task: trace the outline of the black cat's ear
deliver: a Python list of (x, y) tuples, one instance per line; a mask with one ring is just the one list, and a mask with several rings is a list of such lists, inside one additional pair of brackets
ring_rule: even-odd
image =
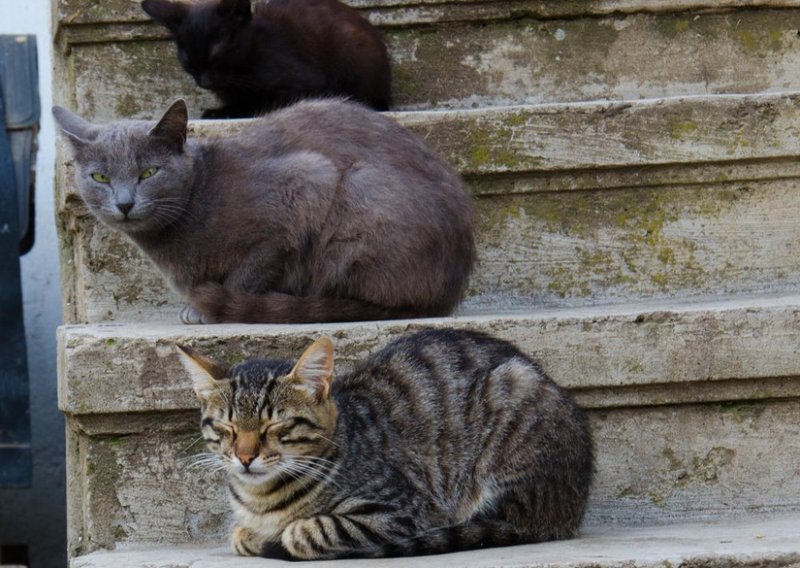
[(299, 388), (309, 393), (319, 402), (329, 399), (333, 375), (334, 351), (332, 341), (326, 337), (321, 337), (314, 342), (302, 355), (289, 375)]
[(182, 151), (187, 135), (188, 112), (184, 99), (179, 99), (171, 105), (157, 124), (149, 133), (149, 135), (158, 139), (167, 146), (170, 150), (178, 153)]
[(211, 394), (219, 389), (222, 382), (226, 380), (229, 370), (194, 350), (188, 347), (176, 344), (175, 346), (182, 364), (185, 369), (191, 378), (196, 395), (201, 401), (208, 400)]
[(220, 0), (217, 9), (220, 16), (228, 18), (228, 17), (236, 19), (241, 24), (249, 22), (252, 16), (250, 0)]
[(174, 33), (178, 30), (185, 17), (188, 12), (188, 6), (181, 2), (173, 2), (166, 0), (143, 0), (141, 6), (145, 12), (151, 16), (156, 21)]
[(54, 106), (52, 110), (55, 121), (59, 126), (62, 132), (72, 144), (75, 149), (79, 149), (87, 145), (95, 139), (98, 131), (98, 127), (64, 108), (59, 106)]

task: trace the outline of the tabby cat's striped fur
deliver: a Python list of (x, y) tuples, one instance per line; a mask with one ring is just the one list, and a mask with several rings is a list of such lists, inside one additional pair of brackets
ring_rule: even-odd
[(295, 364), (271, 359), (253, 359), (227, 370), (187, 348), (182, 348), (183, 362), (192, 375), (202, 406), (202, 431), (209, 449), (228, 464), (231, 501), (236, 519), (232, 544), (238, 554), (313, 559), (424, 554), (574, 537), (584, 512), (592, 471), (592, 445), (584, 413), (531, 360), (508, 343), (478, 333), (449, 330), (428, 330), (397, 339), (348, 372), (333, 378), (333, 346), (326, 337), (315, 342)]

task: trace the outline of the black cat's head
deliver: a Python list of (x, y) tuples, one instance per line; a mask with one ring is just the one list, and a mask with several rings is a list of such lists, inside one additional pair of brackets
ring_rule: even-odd
[(245, 42), (237, 41), (242, 32), (250, 23), (252, 16), (250, 0), (218, 0), (196, 4), (163, 0), (143, 0), (142, 7), (147, 13), (171, 32), (176, 42), (179, 62), (201, 88), (215, 90), (224, 89), (230, 72), (242, 66), (248, 55)]

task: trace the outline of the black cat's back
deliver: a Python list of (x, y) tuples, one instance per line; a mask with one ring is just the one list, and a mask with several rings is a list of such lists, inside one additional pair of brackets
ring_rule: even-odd
[(391, 103), (391, 73), (389, 60), (382, 34), (368, 23), (356, 10), (336, 0), (271, 0), (270, 2), (255, 4), (254, 20), (263, 34), (287, 34), (286, 41), (291, 44), (301, 62), (323, 69), (326, 83), (319, 93), (310, 93), (311, 96), (327, 95), (336, 96), (349, 95), (377, 110), (387, 110)]
[(211, 0), (195, 3), (164, 0), (143, 0), (142, 8), (156, 20), (170, 30), (176, 43), (178, 58), (182, 66), (201, 88), (212, 90), (225, 104), (222, 108), (205, 110), (203, 118), (233, 118), (250, 117), (290, 105), (302, 99), (335, 96), (352, 98), (378, 110), (388, 110), (391, 100), (391, 76), (389, 58), (382, 34), (354, 9), (336, 0), (282, 0), (260, 1), (251, 5), (250, 0)]

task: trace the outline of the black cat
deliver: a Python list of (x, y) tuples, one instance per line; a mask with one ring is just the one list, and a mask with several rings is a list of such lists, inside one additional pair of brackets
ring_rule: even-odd
[(179, 61), (200, 87), (211, 90), (223, 101), (224, 107), (204, 111), (203, 118), (228, 118), (251, 117), (307, 98), (325, 96), (346, 96), (360, 101), (378, 110), (386, 110), (390, 104), (390, 67), (386, 47), (380, 32), (369, 24), (357, 11), (335, 0), (271, 0), (267, 3), (258, 2), (251, 8), (250, 0), (215, 0), (203, 3), (171, 2), (167, 0), (143, 0), (142, 9), (171, 31), (176, 41)]

